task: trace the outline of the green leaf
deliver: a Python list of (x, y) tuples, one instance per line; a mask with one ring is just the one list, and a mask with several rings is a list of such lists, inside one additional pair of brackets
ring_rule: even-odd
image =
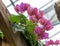
[(9, 18), (10, 21), (13, 22), (24, 24), (26, 23), (27, 18), (22, 14), (16, 15), (12, 14)]
[(34, 29), (36, 25), (37, 24), (33, 24), (31, 21), (27, 20), (26, 23), (27, 26), (26, 27), (27, 30), (31, 35), (34, 40), (36, 37), (36, 35), (34, 33)]
[(11, 15), (9, 18), (10, 21), (14, 23), (14, 22), (19, 23), (20, 21), (20, 16), (18, 15)]
[(26, 20), (26, 24), (29, 25), (33, 25), (33, 24), (30, 20)]
[(22, 24), (26, 24), (26, 22), (27, 18), (22, 14), (18, 14), (20, 15), (20, 23)]

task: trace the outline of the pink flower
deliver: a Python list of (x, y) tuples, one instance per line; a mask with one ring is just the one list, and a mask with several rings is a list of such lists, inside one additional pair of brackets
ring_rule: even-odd
[(38, 13), (37, 11), (35, 15), (38, 20), (42, 17), (43, 17), (44, 13), (44, 11), (38, 11)]
[(29, 6), (30, 8), (30, 5), (26, 3), (23, 3), (23, 2), (19, 5), (17, 4), (14, 8), (17, 13), (21, 12), (21, 13), (25, 12), (28, 8)]
[(45, 32), (44, 33), (40, 33), (38, 36), (39, 41), (40, 40), (48, 38), (48, 36), (49, 34)]
[(45, 32), (44, 28), (42, 27), (40, 27), (36, 26), (34, 31), (35, 35), (36, 33), (38, 37), (38, 40), (40, 40), (48, 38), (48, 36), (49, 34)]
[(48, 41), (49, 45), (53, 45), (54, 44), (53, 40), (49, 40), (51, 41)]
[(42, 17), (44, 15), (44, 11), (42, 10), (39, 11), (39, 12)]
[(42, 18), (39, 19), (39, 23), (43, 25), (44, 25), (45, 29), (48, 30), (52, 29), (53, 27), (52, 23), (48, 20), (42, 17)]
[(19, 13), (20, 9), (20, 6), (17, 4), (14, 8), (17, 13)]
[(46, 46), (49, 46), (48, 40), (46, 43)]
[(21, 13), (25, 12), (28, 8), (29, 6), (30, 8), (30, 5), (26, 3), (23, 3), (23, 1), (20, 5), (20, 11)]
[(30, 15), (31, 16), (36, 14), (38, 10), (37, 8), (28, 7), (27, 11), (28, 15)]
[(39, 19), (39, 23), (43, 25), (46, 25), (48, 21), (48, 20), (42, 17)]
[(37, 8), (33, 8), (33, 14), (36, 15), (38, 11), (38, 9)]
[(57, 45), (59, 44), (59, 40), (56, 40), (54, 44)]
[(53, 25), (49, 22), (48, 21), (46, 25), (45, 26), (46, 31), (47, 30), (51, 30), (53, 27)]
[(45, 32), (43, 35), (43, 39), (49, 38), (48, 37), (49, 34)]
[(36, 18), (33, 16), (29, 16), (29, 18), (34, 24), (36, 22)]
[(28, 8), (29, 6), (30, 8), (30, 4), (26, 3), (24, 5), (24, 9), (27, 10)]
[(34, 32), (36, 34), (40, 34), (45, 32), (45, 29), (44, 31), (43, 27), (36, 26)]

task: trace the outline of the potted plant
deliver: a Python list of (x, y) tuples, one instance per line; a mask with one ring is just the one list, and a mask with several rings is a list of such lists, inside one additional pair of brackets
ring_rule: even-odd
[[(38, 44), (40, 43), (37, 41), (41, 40), (48, 38), (49, 33), (48, 35), (47, 31), (53, 28), (53, 26), (50, 21), (51, 20), (47, 20), (44, 16), (43, 18), (44, 12), (45, 11), (39, 10), (39, 9), (35, 7), (36, 8), (31, 7), (30, 4), (26, 3), (23, 3), (23, 1), (20, 5), (18, 4), (15, 6), (14, 7), (15, 11), (19, 14), (18, 15), (12, 14), (9, 18), (10, 22), (12, 22), (12, 25), (15, 30), (16, 28), (16, 31), (20, 31), (21, 36), (24, 38), (27, 44), (27, 46), (40, 46)], [(24, 13), (26, 11), (27, 11), (28, 17), (26, 17)], [(28, 20), (28, 18), (29, 18), (29, 19)], [(41, 42), (42, 41), (40, 41), (40, 42)], [(45, 45), (44, 44), (44, 46), (45, 46)]]

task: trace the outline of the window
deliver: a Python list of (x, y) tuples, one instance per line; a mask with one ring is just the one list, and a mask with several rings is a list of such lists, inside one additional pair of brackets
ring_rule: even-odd
[[(52, 0), (45, 0), (47, 1), (43, 0), (37, 0), (39, 1), (35, 0), (31, 0), (33, 1), (29, 0), (25, 1), (27, 0), (12, 0), (14, 4), (20, 4), (21, 2), (25, 2), (31, 4), (33, 7), (37, 7), (44, 10), (45, 9), (53, 3), (51, 2), (55, 2)], [(10, 1), (11, 0), (2, 0), (3, 2), (7, 7), (9, 9), (9, 7), (13, 6), (12, 5)], [(13, 15), (15, 13), (13, 12), (12, 12)], [(11, 14), (11, 11), (11, 10), (8, 11), (10, 11)]]

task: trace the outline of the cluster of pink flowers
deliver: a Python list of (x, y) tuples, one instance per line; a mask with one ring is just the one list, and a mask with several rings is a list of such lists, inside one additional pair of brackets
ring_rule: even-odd
[(42, 27), (36, 26), (34, 32), (34, 33), (38, 35), (38, 41), (40, 38), (40, 40), (48, 38), (48, 36), (49, 34), (45, 32), (45, 31), (44, 27)]
[(59, 45), (60, 43), (60, 41), (59, 40), (53, 41), (54, 40), (50, 40), (46, 42), (46, 46), (53, 45), (51, 46), (55, 45)]
[(21, 12), (21, 13), (25, 12), (30, 5), (26, 3), (23, 3), (23, 2), (19, 5), (17, 4), (14, 8), (17, 13)]
[(46, 33), (45, 29), (46, 31), (47, 29), (47, 31), (53, 28), (53, 26), (50, 21), (51, 20), (47, 20), (47, 19), (43, 17), (44, 13), (45, 12), (36, 8), (31, 7), (30, 4), (26, 3), (22, 3), (19, 5), (17, 4), (14, 8), (17, 13), (25, 13), (23, 12), (27, 11), (27, 13), (29, 16), (29, 18), (32, 22), (37, 24), (38, 23), (39, 23), (43, 26), (39, 27), (41, 26), (36, 26), (34, 32), (38, 37), (38, 39), (41, 39), (39, 40), (44, 39), (48, 38), (48, 35), (50, 34)]

